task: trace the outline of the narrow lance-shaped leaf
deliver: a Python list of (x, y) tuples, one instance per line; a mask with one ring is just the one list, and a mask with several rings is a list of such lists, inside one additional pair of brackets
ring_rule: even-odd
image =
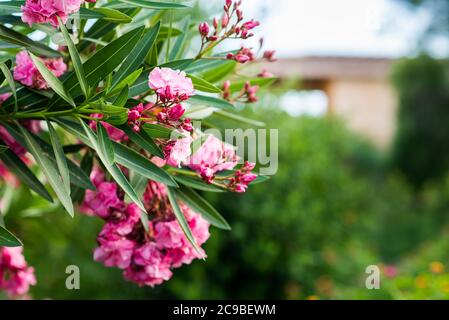
[(0, 63), (0, 69), (4, 75), (12, 92), (14, 99), (14, 112), (17, 112), (18, 108), (17, 97), (16, 88), (14, 80), (9, 68), (8, 67), (6, 63)]
[(187, 187), (182, 186), (177, 192), (177, 194), (181, 200), (185, 202), (190, 208), (199, 213), (210, 223), (218, 228), (226, 230), (230, 230), (231, 228), (227, 222), (214, 207), (203, 198), (199, 195), (193, 190)]
[(49, 182), (62, 204), (69, 214), (73, 217), (74, 213), (73, 204), (69, 195), (62, 182), (62, 180), (54, 164), (50, 159), (44, 152), (32, 135), (21, 126), (19, 124), (19, 128), (23, 135), (28, 149), (47, 178)]
[(176, 192), (174, 188), (168, 187), (167, 190), (167, 194), (174, 213), (177, 220), (183, 232), (188, 240), (199, 254), (203, 255), (201, 250), (197, 244), (192, 232), (184, 215), (177, 202), (176, 195), (175, 197), (175, 192)]
[(143, 0), (118, 0), (121, 2), (139, 7), (150, 9), (182, 9), (189, 8), (188, 6), (180, 4), (175, 3), (163, 2), (159, 2)]
[(18, 247), (23, 246), (22, 242), (2, 225), (0, 225), (0, 247)]
[(54, 152), (56, 160), (56, 163), (67, 193), (70, 194), (70, 176), (68, 167), (65, 156), (64, 151), (58, 136), (51, 122), (47, 121), (47, 125), (49, 130), (49, 134), (51, 142)]
[(0, 159), (6, 166), (18, 179), (32, 190), (42, 197), (50, 202), (53, 201), (51, 196), (48, 192), (44, 185), (39, 181), (33, 173), (13, 151), (8, 149), (1, 153), (0, 154)]
[(82, 91), (87, 99), (89, 95), (89, 88), (86, 77), (85, 78), (84, 68), (82, 64), (80, 56), (72, 39), (66, 28), (62, 22), (62, 21), (58, 16), (58, 22), (68, 48), (78, 80), (80, 84)]
[(111, 86), (111, 90), (115, 88), (120, 82), (136, 69), (143, 63), (146, 56), (153, 45), (156, 39), (159, 32), (160, 26), (160, 22), (151, 28), (145, 33), (136, 46), (123, 63), (119, 69), (114, 75)]
[(98, 137), (98, 145), (100, 149), (102, 154), (105, 156), (105, 160), (111, 165), (114, 164), (114, 152), (112, 143), (103, 125), (99, 122), (97, 123)]
[(107, 133), (101, 131), (105, 131), (104, 127), (100, 123), (98, 126), (98, 137), (95, 137), (95, 135), (91, 128), (82, 121), (80, 121), (94, 149), (97, 153), (99, 157), (106, 169), (111, 175), (114, 180), (123, 190), (132, 201), (140, 208), (141, 212), (141, 220), (144, 227), (148, 232), (148, 219), (145, 207), (144, 206), (137, 194), (122, 172), (115, 163), (111, 162), (111, 154), (107, 155), (110, 151), (110, 147), (108, 145), (112, 142), (103, 141), (99, 142), (107, 137)]
[(40, 59), (30, 52), (29, 54), (39, 72), (51, 88), (62, 98), (73, 107), (77, 107), (73, 99), (64, 87), (64, 86), (60, 81), (45, 65)]

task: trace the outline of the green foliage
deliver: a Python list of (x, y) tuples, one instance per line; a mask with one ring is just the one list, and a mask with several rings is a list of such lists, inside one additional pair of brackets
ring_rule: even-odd
[(449, 164), (449, 151), (447, 147), (449, 143), (449, 130), (447, 124), (449, 120), (449, 93), (447, 89), (449, 85), (449, 64), (444, 61), (435, 60), (427, 56), (421, 56), (414, 59), (403, 60), (396, 65), (393, 74), (393, 82), (398, 94), (399, 101), (398, 130), (392, 153), (392, 166), (399, 169), (415, 186), (420, 186), (427, 181), (441, 177), (447, 171)]

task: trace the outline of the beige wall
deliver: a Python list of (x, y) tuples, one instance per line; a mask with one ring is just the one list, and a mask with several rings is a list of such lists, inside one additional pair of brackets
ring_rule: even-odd
[(326, 84), (324, 90), (328, 96), (329, 102), (329, 112), (343, 118), (346, 122), (349, 128), (367, 137), (375, 143), (380, 148), (385, 149), (390, 145), (396, 129), (396, 98), (392, 88), (386, 80), (370, 80), (350, 79), (346, 80), (340, 79), (335, 81), (329, 80)]

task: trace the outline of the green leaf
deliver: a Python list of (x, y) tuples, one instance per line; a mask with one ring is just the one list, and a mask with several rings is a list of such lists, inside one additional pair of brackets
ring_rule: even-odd
[(7, 229), (0, 225), (0, 247), (18, 247), (23, 246), (22, 242), (15, 236), (9, 231)]
[[(11, 89), (15, 104), (14, 105), (14, 113), (18, 111), (17, 95), (16, 90), (15, 82), (13, 77), (11, 73), (9, 68), (6, 63), (0, 63), (0, 69), (2, 72), (7, 81), (9, 86)], [(2, 82), (4, 81), (0, 81), (0, 85)]]
[(124, 107), (125, 106), (128, 99), (129, 90), (129, 86), (125, 86), (116, 98), (113, 103), (116, 106), (120, 107)]
[(118, 71), (114, 75), (111, 86), (112, 89), (116, 87), (118, 84), (143, 63), (146, 56), (150, 50), (154, 43), (156, 39), (159, 32), (160, 26), (160, 22), (151, 28), (144, 34), (142, 38), (136, 46), (123, 63)]
[(102, 13), (98, 11), (95, 11), (95, 10), (82, 7), (81, 7), (78, 13), (80, 19), (101, 19), (105, 17), (106, 16)]
[[(176, 187), (178, 186), (171, 175), (151, 162), (151, 161), (132, 149), (117, 142), (113, 142), (115, 156), (115, 160), (120, 164), (131, 170), (137, 172), (147, 178), (167, 185)], [(84, 131), (83, 127), (76, 123), (65, 119), (56, 119), (55, 121), (68, 132), (74, 135), (87, 145), (93, 147), (92, 143)]]
[[(70, 174), (70, 179), (73, 184), (85, 189), (96, 190), (92, 183), (88, 175), (86, 175), (84, 171), (80, 169), (78, 165), (69, 159), (67, 157), (66, 160)], [(2, 124), (8, 131), (21, 145), (26, 146), (26, 141), (23, 135), (17, 127), (18, 126), (14, 126), (7, 122), (2, 122)], [(57, 162), (54, 154), (52, 146), (38, 136), (32, 135), (37, 142), (43, 150), (46, 156), (49, 157), (52, 162)]]
[(97, 129), (98, 145), (101, 151), (104, 156), (104, 158), (110, 165), (114, 164), (115, 160), (114, 159), (114, 151), (112, 143), (104, 127), (101, 123), (102, 122), (98, 122), (97, 125)]
[[(92, 56), (92, 57), (83, 64), (86, 78), (89, 86), (94, 86), (112, 72), (118, 67), (133, 49), (138, 41), (144, 29), (141, 27), (126, 34), (115, 40)], [(75, 98), (81, 94), (80, 86), (75, 73), (73, 73), (63, 82), (68, 91)], [(49, 104), (49, 109), (57, 104), (58, 100), (57, 98), (53, 98)]]
[(177, 220), (183, 232), (188, 240), (199, 254), (201, 255), (201, 250), (197, 244), (195, 239), (187, 222), (185, 217), (178, 204), (176, 199), (175, 192), (176, 189), (170, 187), (168, 188), (167, 189), (167, 194), (174, 213)]
[[(144, 68), (140, 68), (133, 72), (127, 76), (121, 81), (116, 85), (115, 89), (112, 90), (112, 92), (108, 93), (107, 97), (113, 96), (117, 94), (126, 87), (128, 87), (128, 92), (130, 87), (137, 81), (141, 74)], [(147, 85), (147, 91), (148, 89), (148, 83)], [(130, 95), (128, 93), (128, 98)], [(130, 96), (135, 96), (136, 95), (132, 95)]]
[(28, 149), (33, 156), (36, 162), (44, 173), (53, 189), (60, 200), (62, 205), (73, 218), (74, 214), (73, 205), (70, 196), (65, 188), (62, 183), (62, 180), (58, 173), (58, 171), (50, 158), (46, 156), (46, 155), (40, 146), (30, 133), (20, 126), (19, 128), (23, 135)]
[[(87, 176), (90, 176), (93, 166), (93, 162), (94, 158), (93, 153), (88, 150), (83, 157), (80, 164), (80, 168), (84, 171)], [(71, 196), (71, 197), (74, 203), (75, 202), (79, 203), (84, 197), (86, 190), (77, 186), (76, 186), (72, 189)]]
[(98, 8), (91, 8), (90, 11), (97, 12), (98, 12), (104, 16), (100, 18), (102, 19), (113, 22), (118, 23), (129, 23), (133, 21), (132, 17), (128, 16), (128, 15), (117, 10), (105, 7), (100, 7)]
[[(186, 43), (188, 32), (183, 32), (176, 40), (174, 45), (169, 55), (169, 60), (171, 61), (175, 60), (182, 55), (182, 51), (183, 52), (186, 45)], [(182, 30), (187, 31), (189, 30), (190, 22), (190, 17), (191, 16), (187, 17), (183, 25)]]
[(191, 78), (191, 79), (196, 90), (213, 93), (220, 93), (223, 91), (222, 90), (211, 83), (205, 80), (191, 74), (187, 74), (187, 77)]
[(214, 83), (222, 79), (235, 70), (237, 63), (236, 61), (225, 61), (225, 63), (221, 64), (216, 67), (201, 73), (201, 77), (205, 80)]
[(100, 122), (98, 125), (99, 133), (97, 138), (91, 128), (82, 121), (80, 121), (90, 142), (92, 147), (97, 153), (99, 157), (106, 169), (111, 175), (115, 181), (123, 190), (130, 199), (140, 208), (141, 212), (141, 220), (144, 227), (148, 232), (148, 219), (145, 207), (144, 206), (139, 197), (131, 185), (128, 181), (123, 173), (116, 164), (111, 161), (111, 157), (110, 153), (112, 149), (108, 146), (111, 142), (107, 136), (105, 129), (101, 126)]
[(64, 86), (60, 81), (46, 66), (41, 59), (37, 57), (29, 51), (29, 54), (39, 72), (46, 81), (49, 86), (62, 98), (72, 106), (77, 107), (73, 99), (64, 87)]
[(7, 1), (3, 2), (0, 2), (0, 15), (9, 15), (15, 13), (20, 13), (21, 11), (21, 6), (25, 4), (25, 1)]
[(192, 189), (184, 186), (181, 186), (177, 193), (180, 199), (184, 202), (193, 210), (199, 213), (210, 223), (218, 228), (226, 230), (231, 230), (231, 228), (227, 222), (213, 206)]
[(182, 9), (189, 8), (188, 6), (180, 4), (174, 3), (156, 2), (152, 1), (140, 0), (119, 0), (120, 2), (147, 9)]
[(50, 202), (53, 202), (52, 197), (44, 186), (36, 177), (33, 173), (23, 162), (12, 150), (8, 149), (1, 153), (0, 154), (0, 159), (6, 166), (18, 179), (32, 190), (42, 197)]
[(63, 182), (67, 193), (70, 194), (70, 175), (63, 148), (61, 144), (58, 136), (51, 123), (47, 120), (47, 125), (49, 130), (49, 134), (51, 142), (55, 156), (58, 169)]
[(157, 124), (151, 124), (147, 123), (142, 126), (143, 130), (152, 138), (169, 139), (171, 136), (173, 129)]
[(62, 55), (58, 52), (40, 43), (34, 41), (25, 36), (20, 33), (15, 31), (0, 24), (0, 39), (19, 46), (24, 47), (28, 50), (40, 56), (53, 57), (59, 57)]
[(189, 103), (202, 105), (214, 107), (222, 109), (236, 110), (235, 109), (234, 105), (227, 101), (226, 100), (214, 97), (207, 96), (201, 95), (195, 95), (190, 98)]
[(265, 127), (266, 125), (265, 123), (255, 120), (246, 118), (242, 116), (232, 113), (227, 112), (222, 110), (218, 110), (214, 112), (215, 115), (231, 120), (241, 123), (244, 123), (252, 126), (261, 127)]
[(165, 158), (164, 157), (162, 150), (156, 144), (150, 136), (144, 131), (136, 132), (129, 127), (129, 125), (125, 124), (119, 127), (119, 128), (124, 131), (129, 138), (136, 144), (143, 149), (149, 152), (150, 154), (155, 155), (161, 158)]
[(174, 175), (174, 179), (179, 183), (186, 186), (199, 190), (209, 192), (224, 192), (226, 191), (216, 186), (210, 184), (206, 184), (206, 183), (199, 179), (185, 176), (181, 175)]
[(0, 154), (4, 153), (5, 152), (9, 149), (9, 147), (5, 145), (0, 145)]
[(76, 74), (82, 90), (86, 98), (90, 97), (89, 96), (89, 88), (80, 56), (73, 41), (66, 28), (58, 16), (58, 22), (69, 51)]

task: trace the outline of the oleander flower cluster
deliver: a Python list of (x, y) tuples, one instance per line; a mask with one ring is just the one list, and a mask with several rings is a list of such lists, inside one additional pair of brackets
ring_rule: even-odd
[(34, 273), (34, 268), (28, 266), (22, 252), (22, 247), (9, 248), (5, 247), (0, 247), (0, 289), (6, 292), (10, 297), (23, 296), (28, 292), (30, 286), (36, 285), (36, 279)]
[[(254, 73), (256, 63), (276, 62), (275, 51), (263, 49), (264, 41), (260, 39), (258, 49), (250, 48), (243, 43), (254, 35), (260, 22), (245, 17), (240, 0), (223, 0), (223, 12), (210, 23), (204, 21), (190, 31), (190, 7), (182, 2), (158, 2), (158, 6), (149, 6), (141, 1), (49, 0), (27, 0), (20, 6), (8, 6), (6, 10), (17, 23), (0, 26), (0, 40), (12, 44), (11, 48), (0, 50), (0, 190), (11, 187), (31, 189), (33, 197), (41, 197), (50, 202), (58, 202), (72, 217), (80, 212), (101, 219), (105, 222), (97, 237), (97, 247), (93, 249), (93, 260), (122, 271), (124, 278), (141, 286), (157, 286), (172, 278), (175, 269), (207, 257), (204, 247), (209, 237), (211, 227), (229, 230), (229, 223), (201, 196), (206, 190), (243, 193), (257, 181), (256, 164), (246, 161), (234, 146), (202, 128), (202, 117), (195, 117), (195, 111), (216, 115), (217, 119), (207, 120), (207, 127), (220, 127), (222, 118), (245, 119), (234, 115), (243, 105), (257, 102), (260, 88), (274, 82), (274, 76), (264, 67)], [(0, 290), (12, 298), (23, 297), (36, 282), (33, 268), (28, 266), (22, 253), (22, 243), (17, 236), (7, 230), (9, 219), (21, 219), (14, 215), (0, 216)], [(241, 41), (234, 51), (218, 52), (219, 44), (230, 39)], [(151, 13), (166, 9), (183, 11), (168, 24), (161, 14)]]
[[(168, 280), (172, 277), (172, 269), (180, 267), (184, 264), (190, 264), (194, 259), (205, 258), (204, 250), (196, 251), (188, 241), (175, 217), (173, 210), (168, 199), (165, 185), (155, 182), (148, 182), (143, 196), (145, 207), (151, 219), (148, 223), (148, 233), (140, 222), (140, 210), (135, 204), (124, 201), (124, 196), (115, 182), (106, 182), (104, 173), (97, 168), (93, 171), (91, 178), (96, 187), (96, 191), (87, 191), (82, 208), (86, 214), (95, 215), (103, 219), (105, 223), (97, 238), (98, 246), (94, 252), (94, 260), (101, 262), (107, 267), (115, 267), (123, 270), (123, 274), (125, 278), (140, 285), (154, 286)], [(205, 243), (209, 236), (209, 223), (183, 203), (179, 203), (180, 207), (193, 234), (196, 242), (199, 246)]]

